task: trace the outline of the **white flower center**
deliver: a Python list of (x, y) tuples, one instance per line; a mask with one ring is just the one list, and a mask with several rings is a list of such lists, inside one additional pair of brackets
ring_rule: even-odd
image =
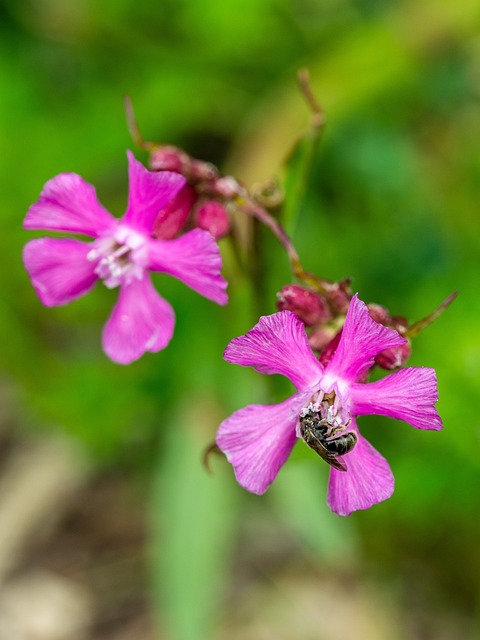
[(148, 241), (143, 235), (127, 227), (120, 225), (112, 235), (99, 238), (92, 243), (92, 248), (87, 255), (88, 260), (97, 263), (94, 270), (108, 288), (113, 288), (123, 284), (130, 284), (134, 279), (141, 280), (148, 263)]

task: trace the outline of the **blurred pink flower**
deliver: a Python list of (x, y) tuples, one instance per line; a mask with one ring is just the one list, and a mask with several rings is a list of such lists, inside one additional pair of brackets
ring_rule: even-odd
[(177, 278), (202, 295), (220, 304), (227, 303), (226, 283), (221, 274), (221, 258), (215, 241), (208, 232), (196, 229), (174, 240), (153, 239), (153, 226), (158, 214), (168, 206), (186, 182), (181, 175), (170, 172), (150, 172), (129, 153), (129, 193), (127, 211), (121, 219), (116, 219), (98, 202), (94, 188), (75, 173), (62, 173), (47, 182), (37, 202), (30, 207), (24, 222), (24, 228), (69, 232), (94, 237), (91, 243), (69, 238), (40, 238), (28, 242), (23, 253), (24, 263), (40, 300), (47, 306), (63, 305), (87, 293), (99, 279), (109, 288), (119, 287), (119, 298), (104, 328), (102, 342), (104, 351), (115, 362), (126, 364), (136, 360), (147, 351), (156, 352), (166, 347), (173, 334), (175, 319), (173, 308), (154, 289), (148, 271), (167, 273)]
[(270, 406), (252, 404), (234, 413), (219, 426), (216, 443), (232, 464), (238, 483), (253, 493), (262, 494), (275, 479), (301, 434), (299, 420), (313, 403), (318, 406), (328, 393), (334, 399), (330, 414), (336, 423), (331, 426), (345, 425), (358, 436), (353, 449), (341, 457), (348, 471), (331, 468), (328, 491), (328, 502), (331, 510), (340, 515), (347, 515), (358, 509), (365, 509), (390, 497), (394, 488), (394, 479), (388, 463), (359, 433), (355, 418), (362, 415), (379, 414), (406, 421), (416, 428), (438, 430), (442, 428), (441, 420), (434, 406), (438, 398), (435, 371), (429, 368), (406, 368), (371, 383), (358, 382), (373, 365), (375, 356), (382, 350), (404, 344), (406, 340), (397, 332), (374, 321), (364, 303), (355, 295), (351, 301), (338, 345), (329, 362), (324, 366), (316, 359), (310, 348), (303, 324), (291, 311), (284, 311), (260, 318), (258, 324), (244, 336), (231, 340), (223, 357), (229, 362), (251, 367), (264, 374), (281, 374), (290, 379), (297, 389), (296, 393), (282, 403)]

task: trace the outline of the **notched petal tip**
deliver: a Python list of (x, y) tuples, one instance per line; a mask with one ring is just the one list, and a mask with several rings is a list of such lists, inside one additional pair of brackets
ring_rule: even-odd
[(115, 223), (115, 219), (98, 201), (95, 188), (76, 173), (62, 173), (49, 180), (45, 185), (38, 201), (31, 205), (26, 215), (23, 225), (24, 229), (34, 230), (34, 229), (77, 233), (95, 237), (112, 227)]
[(166, 208), (186, 183), (185, 177), (177, 173), (166, 171), (150, 171), (137, 160), (129, 150), (127, 154), (129, 167), (129, 192), (127, 209), (121, 221), (145, 233), (150, 237), (153, 233), (155, 220), (160, 212)]
[(254, 327), (244, 335), (233, 339), (226, 348), (223, 356), (226, 361), (244, 366), (250, 366), (261, 373), (268, 374), (279, 374), (289, 378), (299, 390), (312, 386), (318, 382), (323, 372), (323, 368), (313, 354), (310, 348), (303, 323), (291, 311), (282, 311), (268, 316), (262, 316)]
[(342, 457), (347, 467), (347, 472), (338, 471), (333, 468), (330, 473), (327, 501), (332, 511), (338, 515), (346, 516), (358, 510), (364, 510), (391, 497), (394, 490), (394, 478), (389, 465), (385, 458), (364, 438), (359, 434), (356, 426), (353, 422), (350, 428), (355, 429), (359, 438), (354, 450)]
[(74, 239), (54, 238), (38, 238), (27, 243), (23, 250), (23, 261), (37, 295), (45, 306), (52, 307), (66, 304), (80, 297), (89, 291), (94, 285), (98, 278), (93, 269), (92, 263), (87, 260), (87, 255), (90, 248), (89, 244)]
[(140, 358), (146, 352), (158, 352), (167, 346), (173, 335), (175, 320), (174, 312), (170, 304), (157, 293), (148, 277), (121, 287), (118, 300), (110, 317), (103, 330), (102, 343), (105, 352), (111, 360), (119, 364), (129, 364)]
[(373, 365), (375, 356), (385, 349), (403, 344), (407, 341), (395, 330), (384, 326), (374, 321), (365, 303), (358, 298), (356, 293), (351, 300), (339, 344), (326, 369), (330, 378), (340, 378), (351, 383), (356, 382)]
[(421, 367), (410, 367), (388, 375), (380, 380), (370, 383), (352, 385), (350, 392), (354, 411), (356, 415), (383, 415), (404, 421), (416, 428), (431, 430), (442, 430), (442, 422), (435, 406), (438, 399), (437, 381), (435, 370), (431, 368)]
[(303, 399), (296, 395), (277, 405), (250, 405), (236, 412), (222, 422), (217, 433), (216, 443), (233, 467), (236, 479), (240, 485), (250, 492), (259, 495), (263, 494), (275, 479), (280, 469), (288, 458), (297, 439), (295, 425)]

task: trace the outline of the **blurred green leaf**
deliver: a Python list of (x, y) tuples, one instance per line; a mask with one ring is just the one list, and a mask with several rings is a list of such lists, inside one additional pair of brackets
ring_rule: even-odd
[(215, 464), (221, 461), (209, 460), (215, 474), (209, 475), (201, 460), (208, 440), (202, 438), (202, 433), (207, 434), (212, 424), (218, 424), (218, 409), (204, 399), (196, 399), (192, 396), (168, 421), (166, 438), (161, 451), (161, 461), (156, 471), (152, 505), (151, 543), (154, 596), (160, 628), (164, 617), (171, 636), (177, 640), (199, 640), (212, 637), (212, 630), (222, 608), (231, 565), (235, 526), (240, 515), (236, 492), (226, 474), (227, 465)]

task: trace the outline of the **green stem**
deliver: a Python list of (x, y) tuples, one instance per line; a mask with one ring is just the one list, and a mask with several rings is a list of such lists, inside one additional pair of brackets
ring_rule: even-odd
[(239, 196), (236, 201), (237, 208), (244, 213), (256, 219), (271, 230), (285, 249), (291, 265), (292, 272), (297, 278), (302, 279), (305, 273), (302, 266), (297, 252), (289, 236), (281, 224), (274, 218), (261, 206), (248, 196)]
[(402, 335), (408, 338), (415, 337), (418, 333), (429, 325), (440, 316), (443, 312), (450, 304), (455, 298), (459, 292), (455, 291), (445, 300), (430, 314), (424, 318), (419, 320), (410, 326), (408, 328)]

